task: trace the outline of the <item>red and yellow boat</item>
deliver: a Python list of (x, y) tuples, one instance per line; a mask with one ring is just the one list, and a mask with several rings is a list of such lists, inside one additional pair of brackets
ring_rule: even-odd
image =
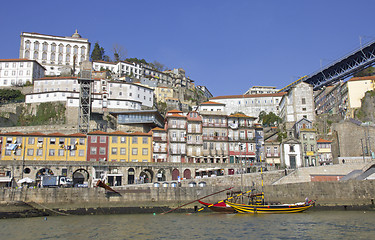
[(235, 211), (235, 212), (242, 213), (256, 213), (260, 214), (275, 213), (297, 213), (302, 212), (308, 209), (314, 205), (314, 201), (309, 200), (311, 201), (291, 204), (287, 204), (267, 205), (256, 205), (258, 204), (250, 205), (237, 203), (233, 203), (228, 201), (225, 201), (226, 204), (232, 207)]

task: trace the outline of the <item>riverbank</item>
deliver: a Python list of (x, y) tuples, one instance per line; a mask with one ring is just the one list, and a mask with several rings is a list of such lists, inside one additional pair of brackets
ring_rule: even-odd
[[(231, 186), (179, 187), (159, 187), (136, 185), (138, 186), (128, 186), (117, 189), (121, 195), (107, 193), (103, 188), (66, 188), (0, 189), (0, 218), (25, 217), (51, 215), (64, 215), (71, 214), (75, 215), (94, 214), (115, 214), (138, 213), (161, 213), (216, 192), (229, 188)], [(264, 186), (265, 200), (271, 202), (291, 203), (304, 201), (306, 197), (316, 200), (316, 209), (329, 210), (339, 209), (346, 210), (370, 210), (374, 208), (375, 188), (375, 180), (326, 182), (315, 182), (273, 185)], [(215, 202), (227, 198), (228, 190), (204, 199), (208, 202)], [(180, 210), (192, 212), (201, 207), (197, 201), (184, 207)], [(238, 191), (240, 187), (236, 187), (231, 190)], [(245, 192), (251, 188), (244, 188)]]

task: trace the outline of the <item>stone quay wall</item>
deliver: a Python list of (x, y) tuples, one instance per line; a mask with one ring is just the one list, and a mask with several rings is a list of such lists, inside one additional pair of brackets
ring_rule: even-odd
[[(30, 216), (31, 212), (37, 216), (54, 214), (97, 214), (120, 213), (161, 213), (208, 195), (225, 189), (230, 186), (180, 187), (155, 187), (150, 184), (147, 186), (134, 186), (118, 189), (121, 195), (107, 193), (103, 188), (47, 188), (25, 189), (0, 189), (0, 217), (11, 217)], [(264, 186), (265, 200), (271, 202), (292, 203), (304, 201), (307, 196), (310, 199), (316, 200), (316, 207), (340, 208), (344, 209), (349, 208), (371, 209), (374, 207), (375, 189), (375, 180), (358, 181), (354, 180), (339, 182), (312, 182), (276, 185), (268, 185)], [(215, 202), (226, 198), (228, 190), (207, 198), (203, 201), (211, 202)], [(184, 211), (192, 211), (202, 207), (197, 201), (186, 206)], [(231, 190), (240, 190), (240, 186), (237, 186)], [(251, 187), (244, 187), (243, 190), (249, 190)]]

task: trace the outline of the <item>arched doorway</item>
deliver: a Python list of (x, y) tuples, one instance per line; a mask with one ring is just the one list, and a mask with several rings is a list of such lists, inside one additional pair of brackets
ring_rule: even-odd
[(157, 176), (157, 181), (166, 181), (165, 170), (163, 169), (159, 169), (157, 173), (157, 174), (156, 178)]
[(153, 174), (154, 175), (152, 170), (148, 169), (144, 169), (140, 174), (140, 178), (139, 179), (140, 183), (151, 183), (153, 178)]
[(186, 179), (191, 179), (191, 171), (189, 169), (185, 169), (183, 174), (183, 178)]
[(48, 175), (54, 175), (53, 171), (51, 169), (47, 168), (43, 168), (39, 170), (36, 174), (36, 179), (41, 179), (41, 176)]
[(83, 169), (76, 169), (78, 170), (74, 171), (73, 176), (73, 186), (75, 186), (77, 184), (84, 184), (85, 182), (87, 183), (89, 179), (89, 174), (87, 170)]
[(134, 184), (134, 180), (135, 180), (134, 178), (135, 172), (133, 168), (129, 168), (128, 171), (128, 184)]
[(179, 172), (179, 170), (178, 169), (174, 169), (172, 172), (172, 180), (178, 180)]

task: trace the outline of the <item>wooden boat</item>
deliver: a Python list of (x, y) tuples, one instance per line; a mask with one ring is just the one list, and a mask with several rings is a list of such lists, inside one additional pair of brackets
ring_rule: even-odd
[(221, 201), (217, 203), (213, 204), (204, 202), (200, 200), (198, 200), (199, 203), (207, 207), (211, 210), (215, 212), (230, 213), (234, 213), (234, 209), (230, 206), (228, 205), (223, 201)]
[(293, 204), (279, 204), (275, 205), (257, 204), (250, 204), (252, 205), (244, 204), (234, 203), (227, 201), (225, 201), (226, 204), (232, 207), (235, 211), (235, 212), (242, 213), (257, 213), (261, 214), (274, 213), (295, 213), (302, 212), (308, 209), (314, 205), (314, 201), (309, 200), (311, 201), (306, 202), (302, 202)]

